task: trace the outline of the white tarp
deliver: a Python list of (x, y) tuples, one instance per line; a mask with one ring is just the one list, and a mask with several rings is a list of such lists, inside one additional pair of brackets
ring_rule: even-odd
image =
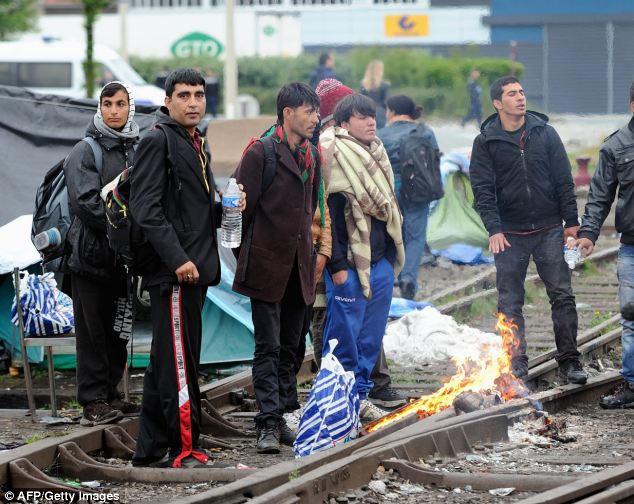
[(10, 222), (0, 228), (0, 274), (5, 274), (11, 272), (16, 267), (25, 268), (40, 261), (40, 255), (31, 242), (31, 237), (32, 215), (23, 215)]
[(487, 333), (465, 325), (458, 324), (452, 317), (442, 314), (433, 307), (427, 307), (422, 310), (409, 313), (397, 321), (388, 325), (383, 342), (386, 356), (401, 365), (416, 365), (448, 359), (455, 356), (481, 356), (486, 346), (495, 348), (501, 346), (502, 340), (499, 335), (492, 333)]

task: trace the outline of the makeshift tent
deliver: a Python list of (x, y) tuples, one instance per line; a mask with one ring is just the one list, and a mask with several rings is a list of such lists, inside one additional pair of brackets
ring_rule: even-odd
[[(39, 273), (39, 255), (30, 242), (31, 219), (36, 190), (48, 169), (68, 154), (75, 143), (81, 139), (96, 110), (97, 102), (93, 100), (79, 100), (50, 95), (39, 95), (16, 87), (0, 86), (0, 175), (0, 283), (0, 337), (19, 355), (17, 329), (10, 323), (10, 310), (14, 295), (11, 271), (16, 266), (22, 268), (29, 267), (31, 272)], [(209, 289), (203, 311), (203, 338), (201, 356), (201, 363), (218, 363), (253, 359), (254, 344), (249, 299), (230, 291), (236, 262), (230, 251), (223, 249), (221, 253), (222, 277), (220, 285)], [(135, 353), (134, 365), (147, 365), (151, 332), (148, 322), (135, 325), (134, 337)], [(155, 121), (153, 108), (136, 106), (135, 118), (143, 133), (149, 130)], [(74, 356), (54, 359), (60, 367), (74, 366)], [(35, 348), (29, 350), (29, 357), (35, 361), (41, 360), (41, 353)]]
[(488, 246), (488, 234), (479, 216), (473, 207), (474, 196), (468, 176), (461, 171), (456, 171), (448, 174), (443, 197), (437, 203), (429, 217), (427, 232), (427, 241), (430, 249), (445, 249), (453, 244), (460, 243), (484, 248)]

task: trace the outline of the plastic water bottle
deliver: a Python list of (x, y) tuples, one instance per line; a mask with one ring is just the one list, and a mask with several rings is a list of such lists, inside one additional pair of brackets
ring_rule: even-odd
[(240, 191), (235, 178), (230, 178), (228, 183), (223, 193), (222, 200), (222, 204), (223, 210), (221, 226), (221, 245), (228, 248), (235, 248), (240, 246), (242, 230), (242, 216), (239, 207)]
[(39, 251), (49, 250), (58, 247), (61, 243), (61, 235), (58, 229), (54, 227), (42, 232), (38, 234), (33, 237), (33, 241), (35, 248)]
[(567, 244), (563, 250), (564, 255), (564, 259), (570, 269), (574, 269), (576, 265), (579, 261), (581, 257), (578, 249), (576, 248), (571, 249), (567, 246), (575, 239), (569, 236), (567, 239)]

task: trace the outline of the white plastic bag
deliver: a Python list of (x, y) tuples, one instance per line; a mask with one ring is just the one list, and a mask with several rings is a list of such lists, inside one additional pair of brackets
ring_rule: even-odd
[(297, 458), (309, 455), (315, 452), (329, 448), (357, 437), (359, 426), (359, 400), (356, 392), (354, 372), (345, 370), (333, 353), (337, 343), (336, 338), (328, 341), (329, 351), (322, 359), (321, 367), (315, 379), (301, 417), (298, 431), (294, 446), (294, 450)]
[[(20, 272), (20, 303), (22, 308), (24, 329), (27, 336), (51, 336), (69, 333), (74, 330), (74, 319), (72, 301), (68, 296), (57, 289), (57, 284), (51, 272), (40, 275), (29, 274), (28, 272)], [(16, 303), (14, 298), (11, 314), (13, 323), (18, 326), (18, 316)]]

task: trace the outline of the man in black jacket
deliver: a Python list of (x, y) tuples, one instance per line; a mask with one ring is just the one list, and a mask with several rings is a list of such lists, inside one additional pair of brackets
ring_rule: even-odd
[(532, 256), (550, 299), (560, 375), (565, 381), (582, 384), (586, 382), (587, 376), (580, 363), (576, 340), (578, 323), (575, 301), (571, 285), (571, 273), (563, 257), (563, 245), (569, 236), (575, 238), (579, 227), (574, 186), (565, 149), (557, 133), (547, 122), (548, 118), (544, 115), (526, 110), (526, 99), (520, 82), (513, 76), (497, 79), (491, 86), (491, 98), (497, 113), (489, 117), (482, 125), (481, 132), (474, 141), (470, 169), (470, 175), (475, 198), (475, 205), (490, 236), (488, 249), (495, 255), (498, 310), (517, 323), (516, 335), (518, 346), (513, 357), (513, 373), (518, 377), (526, 376), (528, 368), (522, 309), (524, 301), (524, 284), (529, 260)]
[(126, 302), (126, 273), (120, 265), (116, 264), (114, 255), (107, 244), (105, 205), (99, 194), (103, 185), (117, 176), (123, 169), (132, 164), (134, 153), (133, 147), (138, 139), (139, 129), (134, 119), (134, 100), (131, 90), (123, 83), (115, 81), (107, 84), (100, 93), (99, 108), (86, 132), (97, 144), (95, 152), (86, 141), (79, 141), (64, 162), (64, 171), (70, 204), (74, 217), (68, 236), (72, 251), (68, 260), (70, 272), (75, 323), (77, 364), (77, 400), (84, 407), (81, 425), (89, 427), (117, 421), (124, 414), (139, 414), (138, 405), (122, 400), (117, 390), (126, 365), (128, 333), (116, 329), (117, 306), (132, 308)]
[[(200, 356), (202, 329), (201, 313), (208, 286), (217, 284), (221, 276), (216, 237), (222, 211), (219, 203), (214, 203), (215, 186), (205, 139), (196, 127), (205, 113), (205, 81), (201, 74), (192, 69), (179, 69), (169, 75), (166, 81), (165, 107), (161, 108), (157, 126), (140, 142), (132, 175), (130, 209), (132, 216), (161, 260), (160, 269), (143, 278), (151, 297), (153, 338), (149, 365), (145, 374), (140, 428), (133, 464), (139, 466), (195, 467), (207, 463), (208, 457), (198, 447), (200, 428), (200, 393), (198, 383), (198, 365)], [(241, 209), (245, 206), (244, 193), (241, 199)]]
[[(616, 229), (621, 235), (621, 243), (618, 257), (617, 272), (619, 283), (619, 299), (622, 312), (622, 364), (621, 373), (625, 381), (615, 392), (602, 398), (599, 404), (605, 409), (622, 408), (634, 408), (634, 321), (628, 311), (634, 301), (634, 216), (634, 178), (631, 173), (634, 168), (634, 117), (628, 124), (608, 137), (600, 150), (598, 163), (592, 180), (578, 239), (574, 244), (588, 255), (592, 253), (602, 225), (609, 213), (618, 188), (618, 202), (616, 208)], [(634, 113), (634, 81), (630, 88), (630, 107)]]

